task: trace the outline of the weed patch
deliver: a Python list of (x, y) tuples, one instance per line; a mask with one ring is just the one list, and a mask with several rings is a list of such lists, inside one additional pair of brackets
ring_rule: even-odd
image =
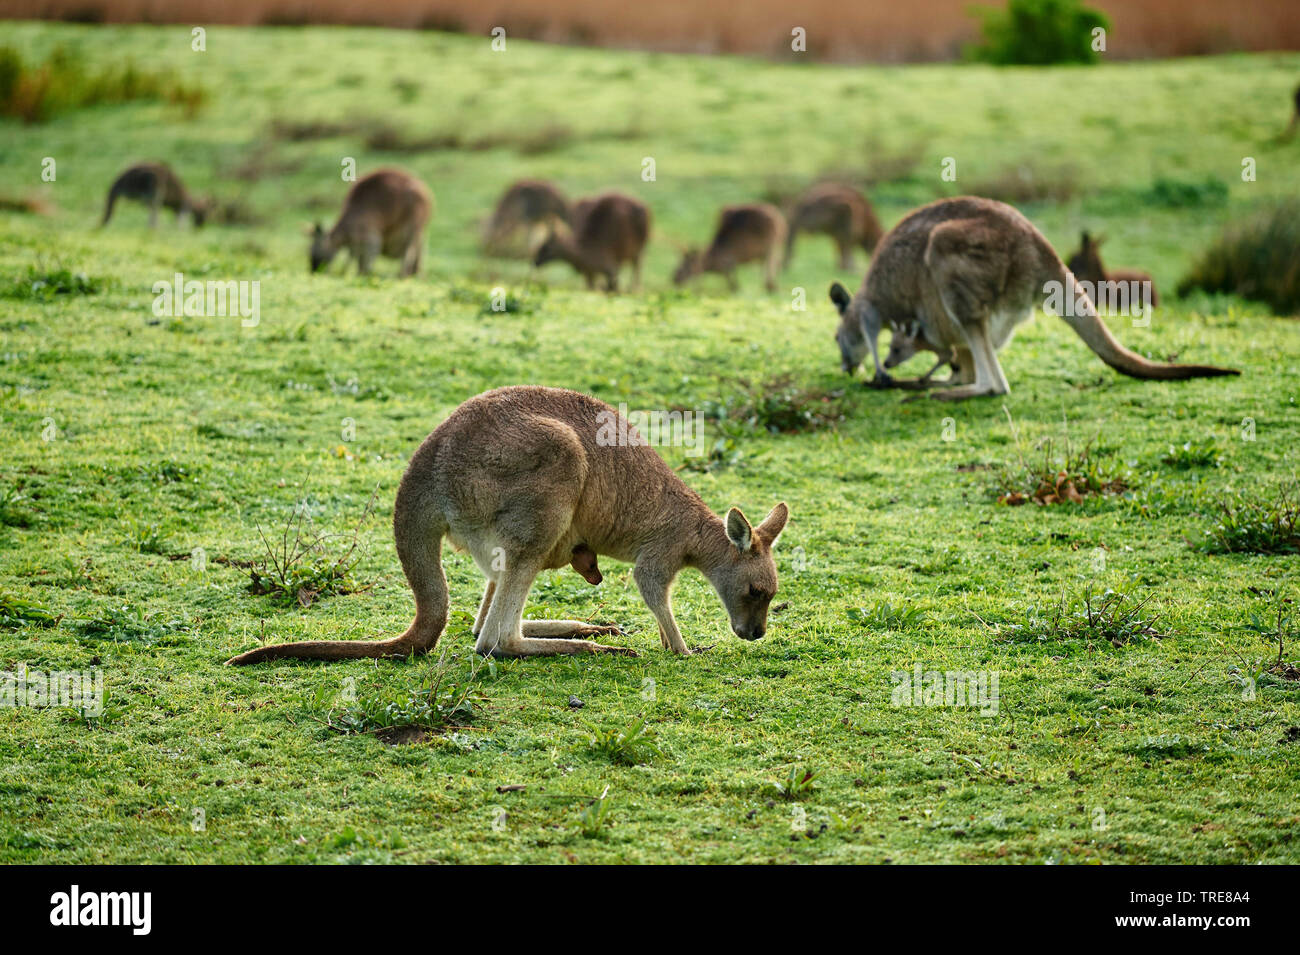
[(1227, 495), (1216, 502), (1217, 522), (1206, 531), (1200, 549), (1207, 553), (1300, 554), (1300, 503), (1295, 483), (1277, 488), (1274, 498), (1252, 497), (1243, 492)]

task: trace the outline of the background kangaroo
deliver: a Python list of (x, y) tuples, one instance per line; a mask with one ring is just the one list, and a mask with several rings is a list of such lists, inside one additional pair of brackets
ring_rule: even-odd
[(165, 163), (145, 162), (128, 167), (113, 182), (108, 193), (101, 227), (106, 226), (111, 219), (116, 201), (121, 197), (146, 203), (150, 209), (150, 227), (156, 229), (159, 207), (171, 209), (178, 221), (182, 214), (189, 214), (196, 228), (202, 226), (211, 207), (210, 201), (196, 199), (185, 188), (178, 176)]
[[(1099, 251), (1104, 237), (1094, 239), (1085, 230), (1081, 236), (1081, 245), (1079, 250), (1071, 255), (1066, 265), (1078, 281), (1089, 283), (1094, 292), (1105, 282), (1118, 283), (1122, 304), (1127, 306), (1132, 283), (1137, 283), (1142, 295), (1140, 300), (1143, 308), (1160, 304), (1154, 282), (1149, 274), (1141, 270), (1129, 269), (1107, 270), (1102, 262)], [(1101, 304), (1095, 300), (1102, 296), (1093, 294), (1094, 305)]]
[(513, 183), (500, 198), (484, 230), (484, 246), (490, 251), (500, 250), (520, 228), (553, 228), (561, 221), (573, 227), (570, 202), (554, 184), (540, 180), (525, 179)]
[(1278, 138), (1283, 141), (1288, 141), (1293, 138), (1298, 128), (1300, 128), (1300, 86), (1297, 86), (1293, 94), (1293, 111), (1288, 126)]
[(347, 194), (340, 217), (328, 233), (316, 222), (311, 234), (310, 265), (313, 273), (330, 263), (340, 249), (347, 248), (360, 274), (368, 274), (375, 258), (380, 255), (400, 260), (399, 277), (412, 276), (418, 271), (423, 243), (423, 233), (433, 209), (432, 195), (426, 186), (411, 174), (395, 169), (382, 169), (369, 174), (355, 182)]
[(651, 227), (650, 209), (638, 199), (616, 192), (609, 192), (575, 204), (573, 218), (576, 224), (575, 230), (554, 227), (534, 256), (534, 265), (541, 266), (556, 259), (566, 261), (585, 277), (588, 288), (594, 288), (596, 276), (604, 276), (606, 291), (617, 292), (619, 272), (624, 264), (631, 263), (633, 271), (633, 287), (639, 287), (641, 280), (641, 260)]
[(711, 243), (703, 252), (695, 249), (687, 250), (674, 274), (674, 282), (679, 286), (705, 271), (723, 274), (733, 292), (739, 288), (734, 272), (739, 265), (758, 261), (764, 263), (765, 286), (769, 292), (776, 289), (776, 277), (782, 265), (782, 255), (787, 229), (784, 217), (774, 206), (763, 203), (727, 206), (721, 211)]
[(680, 654), (690, 654), (673, 617), (669, 589), (684, 566), (699, 568), (723, 600), (734, 634), (749, 641), (764, 636), (768, 607), (778, 584), (772, 550), (789, 517), (785, 503), (777, 504), (758, 527), (752, 527), (738, 508), (719, 519), (615, 410), (599, 400), (572, 391), (517, 385), (487, 392), (462, 403), (416, 450), (400, 483), (393, 512), (396, 549), (415, 598), (416, 618), (402, 636), (376, 641), (307, 641), (263, 647), (232, 658), (235, 665), (280, 658), (339, 659), (403, 656), (431, 651), (447, 623), (449, 598), (441, 561), (442, 538), (468, 551), (488, 581), (474, 627), (476, 653), (508, 656), (634, 651), (578, 638), (617, 632), (617, 628), (567, 620), (521, 620), (527, 595), (539, 571), (571, 564), (594, 571), (596, 553), (633, 563), (637, 588), (657, 619), (662, 645)]
[(814, 185), (799, 198), (790, 215), (785, 251), (785, 264), (791, 259), (797, 234), (801, 231), (827, 234), (834, 240), (838, 253), (838, 267), (845, 270), (853, 268), (853, 247), (861, 247), (869, 256), (882, 237), (883, 231), (870, 203), (861, 193), (849, 186), (833, 183)]
[[(1181, 379), (1239, 374), (1234, 370), (1208, 366), (1156, 363), (1126, 349), (1112, 335), (1048, 241), (1021, 213), (1002, 202), (971, 197), (938, 200), (911, 212), (882, 239), (860, 290), (851, 298), (840, 283), (832, 285), (830, 295), (842, 318), (836, 334), (844, 369), (851, 373), (870, 352), (877, 370), (872, 383), (882, 387), (894, 384), (878, 358), (877, 340), (881, 327), (905, 328), (915, 320), (927, 341), (955, 352), (960, 385), (933, 393), (935, 398), (956, 399), (1010, 392), (996, 353), (1009, 342), (1017, 326), (1031, 318), (1035, 307), (1051, 305), (1103, 361), (1125, 375), (1148, 379)], [(1053, 287), (1060, 302), (1053, 302)]]

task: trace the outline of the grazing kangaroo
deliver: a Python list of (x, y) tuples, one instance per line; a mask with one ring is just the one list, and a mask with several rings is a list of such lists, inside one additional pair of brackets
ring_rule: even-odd
[(846, 185), (826, 183), (811, 187), (796, 203), (789, 218), (789, 225), (785, 248), (785, 264), (791, 260), (796, 237), (799, 231), (827, 234), (833, 238), (838, 251), (838, 267), (845, 270), (853, 268), (853, 247), (860, 247), (870, 256), (884, 233), (869, 202), (860, 192)]
[[(1098, 252), (1105, 237), (1093, 238), (1085, 230), (1081, 237), (1081, 248), (1068, 258), (1067, 267), (1079, 282), (1085, 283), (1085, 290), (1096, 306), (1113, 304), (1122, 309), (1127, 309), (1130, 304), (1130, 291), (1136, 288), (1141, 291), (1140, 305), (1143, 309), (1157, 306), (1159, 301), (1153, 281), (1149, 273), (1132, 269), (1106, 270)], [(1108, 288), (1103, 283), (1112, 283)]]
[(182, 214), (189, 214), (196, 228), (202, 226), (212, 205), (211, 200), (198, 200), (187, 191), (178, 176), (164, 163), (146, 162), (131, 166), (121, 173), (111, 185), (107, 198), (101, 228), (109, 224), (117, 199), (124, 198), (144, 202), (150, 207), (150, 228), (156, 228), (159, 208), (164, 207), (172, 211), (178, 221)]
[(346, 248), (356, 264), (359, 274), (368, 274), (375, 258), (379, 256), (401, 260), (398, 276), (405, 277), (415, 275), (420, 265), (424, 230), (432, 213), (433, 201), (430, 191), (422, 182), (410, 174), (396, 169), (380, 169), (356, 181), (347, 194), (340, 217), (327, 233), (318, 222), (311, 231), (310, 263), (312, 272), (317, 272), (331, 261), (340, 249)]
[(635, 198), (616, 192), (609, 192), (575, 204), (575, 218), (577, 225), (574, 231), (553, 228), (534, 256), (534, 266), (541, 266), (556, 259), (566, 261), (583, 275), (589, 288), (594, 288), (597, 275), (604, 277), (606, 291), (617, 292), (619, 271), (626, 262), (633, 267), (633, 288), (639, 287), (641, 282), (641, 260), (651, 227), (651, 213), (647, 206)]
[(526, 227), (532, 230), (539, 228), (553, 229), (559, 221), (573, 226), (570, 203), (560, 190), (550, 183), (539, 180), (521, 180), (512, 184), (500, 198), (484, 230), (484, 245), (489, 250), (499, 250), (516, 231)]
[(567, 620), (524, 620), (521, 615), (532, 583), (541, 570), (571, 564), (578, 550), (633, 562), (637, 588), (657, 620), (662, 645), (682, 655), (690, 653), (673, 617), (669, 590), (682, 567), (697, 567), (718, 592), (736, 636), (753, 641), (765, 635), (768, 606), (779, 585), (772, 550), (788, 519), (788, 508), (781, 502), (754, 528), (737, 507), (719, 519), (615, 410), (597, 399), (573, 391), (518, 385), (486, 392), (461, 404), (417, 449), (399, 485), (394, 510), (396, 548), (416, 603), (415, 619), (402, 635), (385, 640), (300, 642), (263, 647), (236, 656), (227, 663), (244, 664), (280, 658), (341, 659), (405, 656), (432, 650), (448, 620), (448, 590), (441, 562), (442, 538), (468, 551), (488, 581), (473, 629), (477, 653), (499, 657), (605, 652), (636, 654), (629, 648), (607, 646), (578, 638), (618, 632), (618, 628)]
[(882, 239), (860, 290), (851, 299), (842, 285), (834, 282), (829, 295), (842, 317), (836, 335), (844, 370), (851, 374), (870, 352), (875, 365), (875, 387), (895, 385), (879, 361), (877, 339), (882, 327), (906, 328), (914, 321), (927, 341), (955, 352), (958, 385), (933, 393), (932, 397), (951, 400), (1010, 392), (996, 353), (1009, 342), (1017, 326), (1030, 319), (1036, 306), (1049, 307), (1058, 314), (1107, 365), (1128, 376), (1147, 379), (1180, 379), (1240, 374), (1235, 370), (1208, 366), (1155, 363), (1123, 347), (1112, 335), (1090, 301), (1042, 234), (1019, 211), (999, 201), (970, 197), (937, 200), (910, 213)]
[(734, 293), (739, 288), (734, 272), (739, 265), (759, 261), (764, 263), (765, 286), (769, 292), (775, 291), (777, 274), (780, 270), (787, 229), (785, 218), (775, 207), (764, 203), (727, 206), (721, 211), (711, 243), (705, 251), (694, 249), (686, 251), (672, 278), (680, 286), (701, 273), (711, 272), (723, 274)]

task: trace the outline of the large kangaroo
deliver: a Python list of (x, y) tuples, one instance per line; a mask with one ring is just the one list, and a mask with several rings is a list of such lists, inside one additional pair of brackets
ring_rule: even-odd
[(484, 230), (484, 245), (489, 250), (501, 249), (510, 237), (521, 228), (553, 228), (561, 221), (573, 227), (570, 203), (561, 191), (550, 183), (539, 180), (521, 180), (512, 184), (500, 198)]
[(711, 243), (703, 252), (693, 249), (686, 251), (673, 276), (675, 284), (680, 286), (701, 273), (712, 272), (724, 275), (733, 293), (739, 288), (734, 272), (739, 265), (757, 261), (764, 262), (765, 286), (769, 292), (776, 290), (776, 278), (782, 264), (782, 254), (787, 232), (786, 221), (781, 212), (769, 204), (753, 203), (726, 207), (721, 211)]
[(651, 227), (651, 213), (647, 206), (635, 198), (616, 192), (609, 192), (575, 204), (573, 217), (577, 223), (576, 231), (553, 228), (534, 256), (534, 265), (541, 266), (556, 259), (566, 261), (583, 275), (589, 288), (594, 288), (596, 276), (604, 276), (606, 291), (617, 292), (619, 271), (626, 262), (633, 267), (633, 287), (639, 287), (641, 280), (641, 260)]
[(838, 251), (838, 267), (845, 270), (853, 268), (853, 247), (860, 247), (870, 256), (884, 233), (869, 202), (861, 193), (849, 186), (833, 183), (812, 186), (796, 203), (789, 218), (789, 225), (785, 249), (785, 264), (791, 259), (797, 234), (801, 231), (826, 234), (832, 237)]
[(117, 199), (124, 198), (144, 202), (150, 207), (150, 227), (156, 229), (159, 209), (164, 207), (172, 211), (178, 221), (182, 214), (188, 214), (197, 228), (203, 226), (212, 202), (197, 199), (188, 192), (179, 178), (166, 164), (157, 162), (144, 162), (129, 167), (118, 176), (110, 187), (100, 228), (109, 224)]
[(1240, 374), (1235, 370), (1209, 366), (1154, 363), (1120, 345), (1046, 239), (1021, 213), (1004, 203), (981, 198), (961, 197), (936, 201), (913, 211), (887, 234), (877, 250), (860, 290), (851, 299), (842, 285), (834, 282), (829, 293), (842, 318), (836, 334), (844, 370), (851, 374), (870, 352), (875, 365), (873, 384), (883, 388), (895, 384), (880, 363), (876, 340), (885, 323), (896, 330), (918, 321), (921, 334), (932, 346), (950, 349), (956, 357), (958, 386), (933, 393), (932, 398), (956, 399), (1009, 393), (1010, 389), (996, 354), (1011, 338), (1016, 327), (1031, 318), (1036, 305), (1055, 310), (1106, 364), (1126, 375), (1147, 379), (1180, 379)]
[(737, 507), (719, 519), (611, 406), (573, 391), (517, 385), (490, 391), (464, 402), (417, 448), (397, 490), (394, 512), (396, 548), (416, 602), (415, 620), (401, 636), (374, 641), (307, 641), (263, 647), (236, 656), (227, 663), (244, 664), (279, 658), (338, 659), (405, 656), (432, 650), (448, 620), (448, 590), (441, 562), (442, 538), (468, 551), (488, 581), (474, 627), (476, 652), (497, 657), (606, 652), (636, 654), (629, 648), (603, 646), (580, 637), (618, 632), (618, 628), (567, 620), (522, 620), (522, 612), (532, 583), (541, 570), (572, 564), (586, 575), (594, 570), (596, 553), (633, 562), (636, 585), (658, 622), (661, 644), (679, 654), (690, 654), (671, 612), (670, 588), (679, 570), (688, 566), (699, 568), (721, 597), (735, 635), (750, 641), (765, 635), (768, 606), (779, 585), (772, 550), (789, 516), (785, 503), (777, 504), (759, 526), (752, 527)]
[(318, 222), (312, 230), (310, 255), (311, 271), (316, 272), (329, 263), (340, 249), (347, 248), (360, 274), (368, 274), (375, 257), (380, 256), (402, 260), (398, 276), (412, 276), (419, 270), (423, 241), (423, 233), (432, 212), (433, 202), (429, 189), (411, 174), (395, 169), (381, 169), (356, 181), (347, 194), (341, 216), (327, 233)]
[[(1134, 269), (1122, 269), (1108, 270), (1102, 262), (1099, 251), (1104, 237), (1094, 239), (1088, 232), (1082, 232), (1080, 249), (1068, 258), (1067, 267), (1079, 282), (1083, 283), (1095, 305), (1100, 306), (1104, 303), (1115, 304), (1122, 309), (1132, 305), (1144, 308), (1158, 306), (1159, 300), (1154, 283), (1149, 273)], [(1136, 290), (1141, 297), (1136, 301), (1130, 302), (1130, 290)], [(1108, 289), (1103, 283), (1112, 283)]]

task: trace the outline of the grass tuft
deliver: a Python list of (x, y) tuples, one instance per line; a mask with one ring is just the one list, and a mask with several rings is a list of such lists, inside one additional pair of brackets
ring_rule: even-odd
[(279, 602), (307, 608), (320, 596), (343, 595), (365, 591), (370, 586), (359, 584), (353, 577), (353, 572), (364, 554), (360, 532), (373, 511), (377, 491), (376, 487), (352, 531), (347, 534), (328, 534), (312, 530), (306, 508), (297, 506), (287, 520), (277, 540), (269, 540), (259, 524), (258, 532), (265, 554), (250, 567), (249, 592), (256, 595), (268, 595)]
[(997, 501), (1001, 504), (1017, 506), (1030, 502), (1040, 505), (1079, 503), (1088, 495), (1119, 494), (1128, 490), (1136, 483), (1133, 474), (1109, 454), (1098, 450), (1095, 445), (1096, 436), (1080, 446), (1067, 432), (1059, 438), (1043, 437), (1028, 449), (1009, 413), (1004, 407), (1018, 449), (1016, 460), (1002, 465), (994, 471)]
[(388, 743), (418, 742), (427, 735), (441, 733), (470, 724), (480, 716), (484, 697), (476, 687), (481, 665), (473, 663), (467, 673), (457, 680), (454, 673), (455, 657), (450, 658), (444, 653), (414, 680), (395, 688), (375, 687), (359, 694), (347, 691), (340, 695), (336, 681), (324, 680), (304, 703), (312, 717), (335, 732), (347, 734), (371, 734)]
[(1217, 502), (1218, 522), (1206, 532), (1200, 548), (1205, 553), (1300, 554), (1300, 503), (1295, 483), (1279, 487), (1273, 499), (1247, 497), (1243, 492), (1226, 495)]
[(1116, 648), (1164, 636), (1153, 628), (1158, 615), (1147, 615), (1146, 608), (1151, 596), (1138, 601), (1120, 592), (1108, 589), (1099, 596), (1094, 596), (1088, 587), (1080, 600), (1068, 606), (1064, 594), (1056, 606), (1046, 611), (1033, 607), (1022, 624), (1009, 626), (1008, 641), (1012, 643), (1033, 643), (1040, 644), (1076, 641), (1084, 643), (1090, 650), (1101, 644), (1108, 644)]
[(655, 734), (647, 727), (645, 715), (640, 715), (625, 729), (595, 729), (587, 747), (591, 753), (605, 758), (616, 764), (630, 766), (649, 762), (664, 757), (655, 740)]
[(832, 429), (845, 419), (844, 392), (800, 385), (792, 374), (782, 374), (757, 384), (741, 381), (742, 391), (738, 394), (718, 401), (704, 402), (704, 415), (724, 425), (729, 422), (746, 430), (786, 434)]

